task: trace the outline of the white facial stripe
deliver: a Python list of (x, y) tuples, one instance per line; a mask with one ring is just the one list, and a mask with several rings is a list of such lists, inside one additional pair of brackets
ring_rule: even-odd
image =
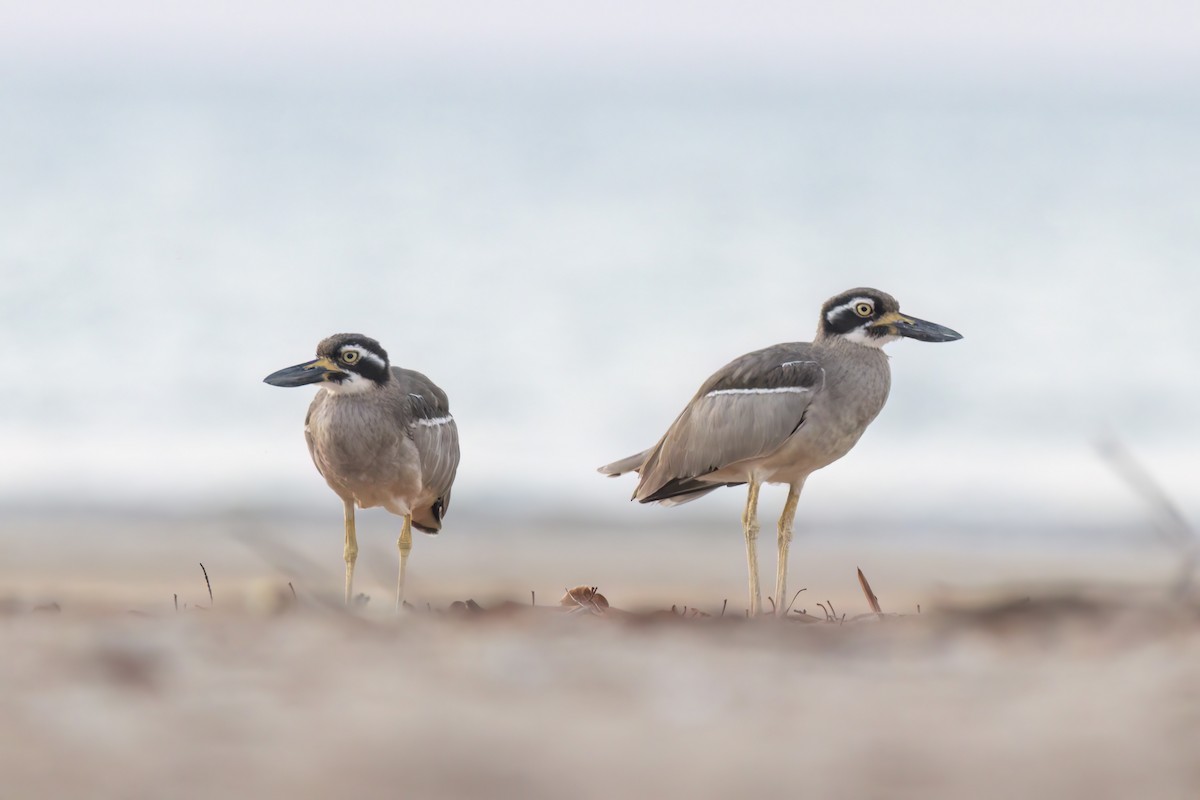
[(321, 383), (321, 388), (334, 394), (351, 394), (369, 391), (379, 387), (376, 383), (354, 372), (344, 372), (345, 377), (340, 381), (327, 380)]
[(374, 353), (359, 346), (355, 345), (348, 345), (342, 347), (339, 351), (340, 355), (352, 351), (358, 353), (360, 360), (364, 359), (372, 361), (376, 364), (381, 367), (385, 366), (384, 361)]
[(424, 427), (431, 427), (438, 426), (449, 423), (453, 420), (453, 416), (447, 415), (446, 416), (437, 418), (428, 418), (418, 419), (416, 425)]
[(811, 388), (807, 387), (792, 386), (790, 387), (758, 388), (746, 388), (714, 390), (706, 394), (705, 397), (712, 397), (726, 395), (751, 395), (756, 394), (761, 395), (770, 394), (793, 393), (803, 393), (812, 392)]
[(826, 318), (830, 323), (839, 315), (843, 312), (848, 311), (852, 313), (855, 306), (860, 303), (866, 303), (874, 309), (874, 301), (869, 298), (863, 297), (857, 297), (842, 305), (833, 308), (826, 314)]
[(860, 345), (881, 348), (886, 344), (899, 338), (891, 335), (877, 336), (868, 335), (864, 327), (859, 327), (839, 336), (843, 339)]

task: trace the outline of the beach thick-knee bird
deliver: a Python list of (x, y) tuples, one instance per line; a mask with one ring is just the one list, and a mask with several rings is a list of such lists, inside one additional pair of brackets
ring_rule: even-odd
[(400, 557), (396, 599), (397, 610), (403, 606), (407, 558), (412, 546), (412, 527), (429, 534), (436, 534), (449, 507), (452, 488), (460, 458), (458, 431), (445, 392), (420, 372), (391, 366), (386, 352), (374, 338), (346, 333), (330, 336), (317, 345), (317, 359), (277, 371), (264, 379), (267, 384), (286, 387), (319, 384), (320, 388), (307, 413), (304, 430), (309, 451), (319, 473), (343, 502), (345, 534), (345, 600), (349, 605), (353, 596), (353, 576), (358, 550), (355, 526), (355, 508), (382, 507), (404, 519), (398, 545)]
[(757, 505), (761, 483), (788, 484), (789, 492), (778, 526), (778, 563), (774, 600), (777, 613), (783, 611), (786, 600), (787, 560), (797, 502), (807, 476), (847, 454), (884, 406), (891, 385), (888, 359), (881, 347), (901, 336), (927, 342), (945, 342), (963, 338), (956, 331), (900, 313), (896, 299), (876, 289), (860, 288), (841, 293), (823, 304), (815, 341), (779, 344), (741, 356), (717, 371), (705, 382), (656, 445), (647, 450), (600, 468), (600, 472), (613, 477), (633, 470), (641, 476), (632, 498), (640, 502), (675, 505), (694, 500), (723, 486), (749, 485), (743, 521), (749, 571), (749, 602), (752, 615), (761, 611), (756, 544), (758, 532)]

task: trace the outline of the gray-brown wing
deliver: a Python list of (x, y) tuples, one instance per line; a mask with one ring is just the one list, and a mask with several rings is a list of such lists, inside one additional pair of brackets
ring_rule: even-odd
[(456, 422), (451, 414), (447, 395), (429, 379), (419, 372), (393, 367), (393, 375), (405, 397), (407, 419), (410, 425), (410, 434), (418, 450), (422, 474), (422, 484), (426, 492), (441, 500), (435, 516), (439, 519), (449, 507), (450, 494), (460, 460), (459, 436)]
[(802, 425), (807, 408), (824, 387), (824, 370), (805, 342), (770, 347), (742, 356), (718, 371), (704, 384), (654, 448), (641, 469), (641, 479), (633, 497), (642, 502), (656, 502), (714, 488), (712, 483), (702, 477), (734, 464), (767, 455), (782, 445)]

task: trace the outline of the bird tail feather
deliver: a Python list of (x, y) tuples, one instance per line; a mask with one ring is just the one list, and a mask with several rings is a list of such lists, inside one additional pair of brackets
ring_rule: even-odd
[(602, 474), (611, 477), (616, 477), (631, 471), (636, 472), (640, 471), (650, 453), (650, 449), (641, 452), (600, 467), (597, 470)]

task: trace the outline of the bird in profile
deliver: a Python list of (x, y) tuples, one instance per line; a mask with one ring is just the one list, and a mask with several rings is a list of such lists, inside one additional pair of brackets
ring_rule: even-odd
[(724, 486), (749, 485), (743, 524), (748, 559), (750, 614), (761, 612), (757, 556), (759, 490), (763, 483), (787, 484), (790, 488), (778, 526), (778, 553), (775, 608), (781, 614), (786, 597), (788, 557), (797, 502), (808, 475), (846, 455), (884, 406), (890, 390), (890, 369), (881, 347), (901, 337), (933, 343), (962, 339), (957, 331), (901, 313), (896, 299), (876, 289), (860, 288), (841, 293), (822, 305), (815, 341), (779, 344), (743, 355), (718, 370), (704, 383), (654, 447), (598, 469), (603, 475), (616, 476), (632, 471), (641, 476), (632, 498), (642, 503), (676, 505), (694, 500)]
[(400, 558), (396, 597), (397, 610), (403, 607), (407, 558), (412, 547), (412, 527), (428, 534), (436, 534), (449, 507), (452, 488), (460, 458), (458, 431), (445, 392), (420, 372), (391, 366), (386, 352), (376, 340), (359, 334), (343, 333), (324, 338), (317, 346), (317, 359), (277, 371), (263, 379), (268, 384), (285, 387), (319, 384), (319, 389), (307, 412), (304, 431), (309, 452), (319, 473), (344, 503), (345, 603), (352, 603), (353, 579), (358, 550), (355, 526), (355, 508), (382, 507), (404, 519), (398, 542)]

